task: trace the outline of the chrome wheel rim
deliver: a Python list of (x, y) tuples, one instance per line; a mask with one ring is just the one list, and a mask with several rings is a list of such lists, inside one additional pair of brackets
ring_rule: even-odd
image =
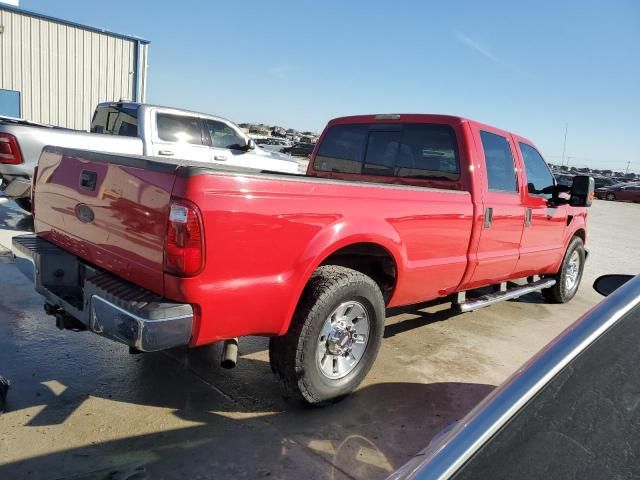
[(566, 273), (565, 278), (565, 284), (566, 290), (570, 291), (577, 285), (578, 279), (580, 272), (580, 257), (578, 252), (574, 251), (571, 256), (567, 265)]
[(370, 333), (370, 322), (368, 313), (363, 305), (355, 301), (348, 301), (341, 304), (328, 316), (319, 334), (316, 358), (318, 368), (325, 377), (333, 380), (342, 378), (349, 374), (361, 361), (366, 350)]

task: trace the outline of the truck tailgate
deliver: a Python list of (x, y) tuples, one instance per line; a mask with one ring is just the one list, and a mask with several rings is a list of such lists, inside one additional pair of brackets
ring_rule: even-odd
[(47, 147), (42, 151), (36, 176), (34, 202), (34, 226), (38, 235), (93, 264), (161, 295), (164, 293), (163, 269), (164, 243), (172, 189), (177, 165), (151, 161), (138, 157)]

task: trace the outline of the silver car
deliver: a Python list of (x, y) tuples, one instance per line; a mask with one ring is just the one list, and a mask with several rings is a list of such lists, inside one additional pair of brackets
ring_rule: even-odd
[(256, 148), (255, 142), (230, 121), (221, 117), (169, 107), (128, 102), (100, 103), (94, 112), (90, 132), (56, 128), (7, 117), (0, 117), (0, 188), (6, 198), (15, 199), (22, 208), (30, 211), (30, 187), (31, 177), (43, 147), (47, 145), (115, 153), (161, 157), (170, 162), (174, 159), (190, 160), (210, 165), (215, 164), (291, 174), (304, 174), (299, 162), (288, 155)]
[(453, 479), (458, 480), (535, 479), (554, 480), (581, 479), (640, 479), (640, 337), (640, 276), (606, 275), (595, 281), (594, 288), (605, 296), (620, 286), (614, 293), (573, 324), (464, 418), (434, 439), (428, 447), (392, 475), (390, 479)]

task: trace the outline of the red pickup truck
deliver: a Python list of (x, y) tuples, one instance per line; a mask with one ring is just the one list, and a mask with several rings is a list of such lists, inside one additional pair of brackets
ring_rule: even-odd
[[(354, 115), (330, 121), (315, 148), (305, 177), (242, 169), (206, 168), (201, 164), (56, 148), (44, 148), (35, 177), (33, 199), (35, 235), (15, 237), (13, 243), (17, 266), (34, 278), (36, 290), (46, 298), (45, 310), (56, 317), (59, 328), (88, 329), (144, 352), (188, 345), (194, 347), (226, 339), (225, 353), (233, 363), (233, 338), (249, 335), (269, 335), (271, 367), (293, 393), (311, 403), (323, 403), (351, 392), (366, 375), (380, 349), (386, 308), (441, 298), (466, 311), (540, 289), (550, 302), (566, 302), (576, 294), (585, 261), (586, 217), (593, 193), (593, 179), (578, 176), (570, 190), (558, 186), (539, 152), (528, 139), (454, 115)], [(473, 297), (479, 287), (495, 286), (489, 294)]]

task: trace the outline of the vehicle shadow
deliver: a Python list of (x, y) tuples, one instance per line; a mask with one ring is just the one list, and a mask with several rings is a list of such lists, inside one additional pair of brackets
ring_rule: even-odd
[(398, 380), (372, 371), (361, 388), (344, 400), (324, 408), (311, 408), (289, 397), (271, 372), (266, 353), (267, 338), (254, 337), (240, 346), (241, 360), (233, 373), (220, 368), (221, 344), (193, 350), (128, 356), (125, 347), (89, 333), (59, 332), (42, 312), (41, 299), (33, 294), (29, 281), (7, 269), (0, 269), (3, 291), (0, 295), (0, 369), (12, 382), (6, 412), (0, 418), (0, 429), (3, 433), (3, 463), (0, 467), (0, 478), (70, 478), (129, 478), (129, 473), (145, 478), (384, 478), (428, 444), (446, 426), (462, 417), (495, 388), (491, 385), (453, 382), (425, 383)]
[[(389, 308), (386, 313), (387, 321), (384, 332), (384, 338), (390, 338), (396, 335), (415, 329), (446, 320), (460, 314), (460, 312), (452, 308), (447, 308), (447, 299), (436, 300), (408, 306)], [(442, 306), (442, 309), (433, 312), (425, 311), (425, 310), (436, 306)], [(394, 320), (398, 316), (402, 316), (404, 320)]]
[(452, 382), (432, 383), (401, 381), (371, 373), (361, 388), (340, 402), (323, 408), (313, 408), (289, 397), (271, 372), (265, 349), (269, 339), (254, 337), (246, 350), (241, 342), (241, 361), (232, 373), (219, 367), (221, 348), (219, 343), (202, 349), (127, 356), (126, 348), (90, 333), (59, 332), (41, 312), (40, 302), (27, 288), (26, 280), (0, 268), (4, 291), (0, 298), (0, 370), (12, 383), (5, 414), (0, 415), (0, 429), (3, 433), (3, 455), (0, 478), (59, 478), (90, 479), (137, 478), (359, 478), (382, 479), (426, 446), (443, 428), (465, 415), (495, 387), (491, 385)]
[[(461, 312), (450, 304), (451, 298), (445, 298), (403, 307), (396, 307), (387, 309), (387, 325), (385, 325), (384, 338), (389, 338), (399, 334), (435, 323), (445, 321), (458, 316), (468, 314)], [(535, 292), (507, 301), (511, 303), (544, 304), (546, 301), (540, 292)], [(490, 291), (489, 289), (474, 292), (468, 295), (468, 299), (472, 299)], [(411, 318), (406, 318), (398, 321), (394, 321), (394, 316), (408, 316)], [(434, 310), (432, 307), (440, 307), (434, 311), (425, 311), (428, 309)]]
[(34, 231), (33, 217), (28, 213), (24, 211), (12, 203), (0, 205), (0, 229), (4, 230), (21, 231)]
[[(181, 372), (172, 372), (163, 378), (156, 373), (165, 358), (140, 361), (149, 365), (143, 369), (156, 374), (137, 381), (142, 387), (125, 395), (109, 395), (109, 400), (155, 407), (175, 409), (174, 415), (195, 425), (60, 450), (24, 460), (4, 464), (0, 469), (0, 478), (23, 478), (30, 472), (30, 478), (48, 478), (48, 472), (56, 472), (56, 478), (93, 479), (127, 478), (129, 471), (142, 475), (134, 478), (306, 478), (384, 478), (422, 449), (446, 426), (459, 419), (494, 389), (491, 385), (459, 383), (382, 383), (365, 386), (343, 401), (321, 409), (309, 407), (293, 401), (285, 401), (274, 412), (241, 398), (227, 398), (203, 383), (195, 383)], [(70, 409), (77, 409), (86, 398), (67, 397)], [(107, 396), (99, 383), (90, 387), (91, 395)], [(60, 419), (45, 415), (41, 420), (55, 421)], [(141, 421), (130, 417), (129, 422)]]

